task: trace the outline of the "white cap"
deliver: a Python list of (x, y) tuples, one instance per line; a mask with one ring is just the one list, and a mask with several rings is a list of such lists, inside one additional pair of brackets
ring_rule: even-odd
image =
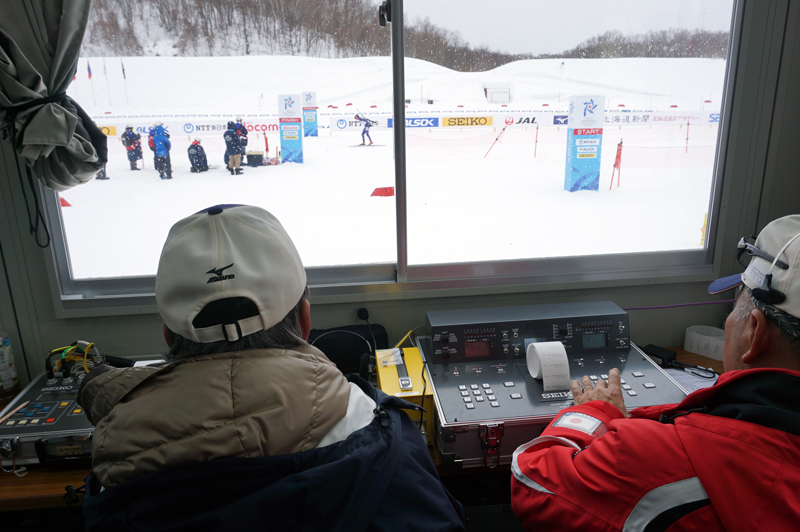
[[(156, 278), (156, 296), (158, 308), (164, 322), (170, 330), (195, 343), (209, 343), (223, 340), (234, 341), (244, 336), (268, 329), (279, 323), (299, 302), (307, 284), (306, 273), (296, 248), (279, 221), (270, 213), (259, 207), (239, 205), (219, 205), (201, 211), (178, 222), (171, 228), (161, 255)], [(212, 302), (235, 297), (247, 298), (255, 304), (259, 315), (198, 328), (193, 325), (193, 320), (204, 307)]]
[[(754, 297), (760, 301), (771, 305), (795, 317), (800, 318), (800, 215), (790, 215), (778, 219), (767, 225), (760, 233), (754, 245), (757, 250), (751, 254), (751, 259), (744, 273), (718, 279), (709, 288), (709, 292), (716, 294), (743, 284), (751, 289)], [(739, 247), (747, 247), (743, 239)]]

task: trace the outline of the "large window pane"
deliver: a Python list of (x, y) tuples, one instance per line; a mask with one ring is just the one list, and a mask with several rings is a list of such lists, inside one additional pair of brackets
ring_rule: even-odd
[[(62, 194), (61, 208), (73, 279), (153, 275), (169, 227), (180, 218), (214, 204), (256, 204), (274, 213), (288, 229), (307, 267), (395, 262), (396, 257), (391, 130), (387, 128), (392, 99), (389, 30), (377, 25), (377, 7), (368, 2), (325, 2), (283, 1), (180, 2), (95, 0), (76, 77), (69, 91), (109, 134), (108, 180), (95, 180)], [(277, 162), (280, 147), (279, 108), (287, 104), (279, 95), (292, 95), (294, 107), (314, 107), (301, 95), (307, 91), (316, 93), (318, 137), (303, 137), (303, 163), (285, 163), (273, 166), (243, 167), (243, 175), (230, 175), (224, 159), (227, 122), (241, 117), (248, 132), (247, 159)], [(154, 167), (154, 153), (147, 147), (148, 131), (160, 122), (170, 135), (172, 179), (161, 179)], [(141, 136), (144, 158), (133, 171), (120, 137), (128, 124)], [(209, 171), (192, 173), (187, 150), (198, 139), (206, 152)], [(373, 146), (360, 146), (363, 126), (354, 116), (359, 112), (377, 123), (370, 129)]]
[[(732, 1), (637, 2), (624, 0), (544, 2), (486, 2), (404, 0), (406, 19), (406, 53), (408, 232), (408, 264), (429, 264), (660, 251), (704, 249), (707, 220), (713, 192), (715, 156), (718, 139)], [(575, 115), (604, 112), (604, 119), (585, 136), (568, 136), (570, 97), (580, 97)], [(584, 179), (585, 189), (574, 185), (586, 157), (599, 161), (599, 177)], [(604, 109), (591, 109), (591, 102), (604, 104)], [(574, 153), (567, 163), (568, 143)]]

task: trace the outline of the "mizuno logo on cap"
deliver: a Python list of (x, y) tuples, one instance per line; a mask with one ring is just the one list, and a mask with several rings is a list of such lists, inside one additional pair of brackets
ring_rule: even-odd
[(211, 278), (207, 281), (207, 284), (213, 283), (235, 278), (234, 274), (223, 275), (223, 271), (233, 266), (233, 262), (232, 264), (221, 268), (213, 268), (205, 273), (215, 275)]

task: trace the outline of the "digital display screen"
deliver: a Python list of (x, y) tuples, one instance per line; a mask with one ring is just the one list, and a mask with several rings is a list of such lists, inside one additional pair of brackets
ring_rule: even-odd
[(607, 333), (594, 333), (592, 334), (583, 334), (582, 340), (583, 348), (586, 349), (604, 348), (607, 347)]
[(525, 338), (524, 343), (525, 349), (527, 353), (528, 346), (532, 343), (538, 343), (547, 342), (548, 340), (546, 336), (546, 332), (541, 334), (544, 336), (538, 337)]
[(489, 357), (491, 353), (490, 352), (490, 341), (477, 341), (475, 342), (465, 342), (464, 347), (465, 357), (469, 358), (484, 357)]

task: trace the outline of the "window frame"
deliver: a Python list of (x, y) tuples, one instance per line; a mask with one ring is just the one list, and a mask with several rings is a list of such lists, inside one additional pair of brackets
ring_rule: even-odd
[[(373, 264), (307, 268), (309, 286), (313, 289), (312, 297), (328, 301), (413, 298), (424, 297), (443, 290), (455, 295), (479, 288), (503, 292), (512, 286), (524, 291), (541, 291), (557, 286), (563, 288), (579, 288), (600, 283), (604, 286), (627, 285), (658, 279), (662, 283), (712, 279), (717, 235), (720, 228), (720, 208), (730, 130), (732, 106), (745, 1), (734, 0), (723, 90), (719, 131), (715, 155), (705, 245), (703, 249), (529, 259), (440, 264), (409, 265), (407, 259), (406, 163), (404, 89), (404, 54), (395, 54), (395, 50), (403, 49), (403, 27), (402, 0), (393, 0), (391, 30), (394, 96), (395, 135), (395, 173), (397, 262)], [(46, 219), (51, 229), (52, 241), (48, 260), (56, 315), (60, 318), (156, 313), (155, 290), (155, 275), (73, 280), (67, 240), (57, 192), (40, 185)]]

